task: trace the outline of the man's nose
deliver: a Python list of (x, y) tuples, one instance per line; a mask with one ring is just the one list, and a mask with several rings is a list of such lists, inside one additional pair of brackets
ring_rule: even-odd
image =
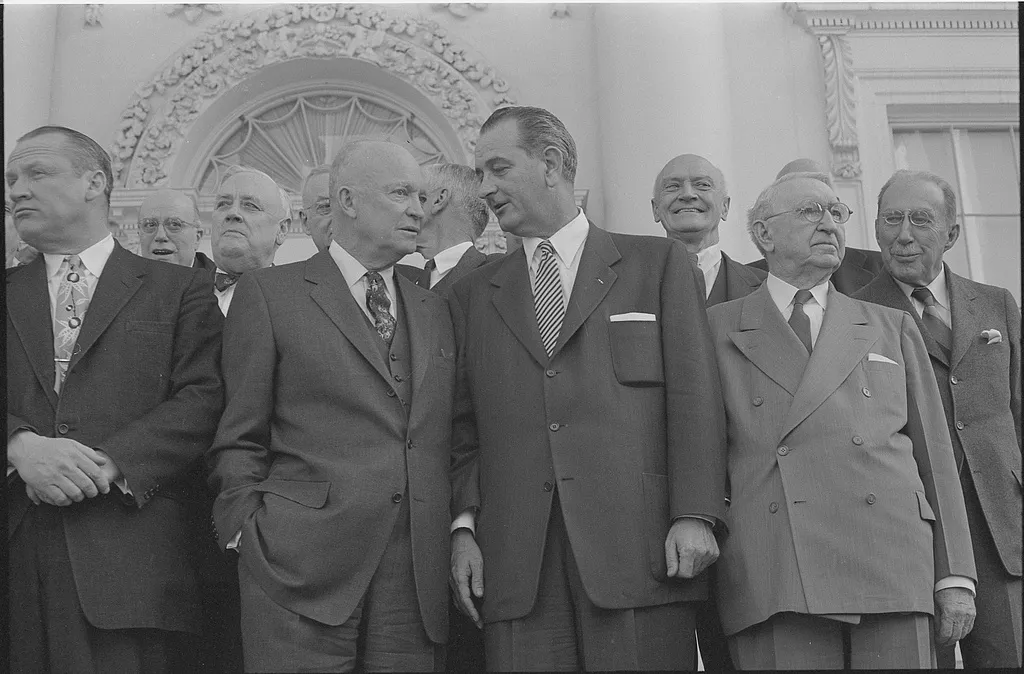
[(27, 187), (27, 181), (23, 180), (19, 176), (13, 184), (9, 185), (7, 193), (12, 202), (22, 198), (26, 198), (29, 194)]
[(478, 198), (486, 198), (490, 195), (494, 193), (496, 189), (493, 183), (486, 177), (482, 179), (480, 186), (478, 190)]
[(905, 214), (898, 231), (897, 240), (902, 243), (908, 244), (913, 241), (912, 231), (912, 227), (909, 221), (909, 213)]
[(169, 237), (163, 224), (164, 223), (159, 223), (154, 235), (154, 241), (160, 241), (164, 242), (169, 241)]
[(414, 194), (410, 206), (407, 210), (408, 215), (421, 221), (424, 216), (424, 213), (421, 202), (419, 198), (419, 194)]
[(689, 181), (684, 181), (680, 187), (678, 198), (686, 200), (695, 199), (697, 195), (692, 185)]

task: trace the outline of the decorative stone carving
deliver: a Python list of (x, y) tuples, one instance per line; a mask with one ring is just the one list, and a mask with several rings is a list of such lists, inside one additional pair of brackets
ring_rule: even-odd
[(562, 18), (569, 17), (571, 13), (571, 5), (568, 3), (552, 3), (550, 9), (550, 16), (553, 18)]
[(484, 11), (487, 7), (487, 3), (433, 3), (432, 6), (436, 9), (441, 9), (446, 10), (451, 14), (459, 18), (465, 18), (475, 11)]
[(84, 8), (84, 26), (101, 26), (101, 23), (103, 4), (86, 4), (82, 7)]
[(443, 112), (468, 151), (472, 152), (480, 126), (493, 107), (515, 103), (507, 84), (490, 66), (458, 44), (437, 23), (408, 16), (391, 16), (377, 6), (305, 4), (264, 8), (240, 18), (222, 20), (181, 50), (168, 67), (137, 87), (131, 101), (122, 114), (111, 152), (116, 184), (127, 187), (160, 187), (165, 183), (170, 160), (176, 155), (192, 124), (217, 96), (267, 65), (298, 58), (352, 57), (373, 63), (417, 88)]
[(205, 14), (215, 14), (220, 15), (223, 11), (223, 5), (215, 3), (200, 3), (196, 4), (170, 4), (164, 6), (164, 12), (169, 16), (182, 15), (190, 24), (194, 24)]
[(852, 67), (852, 52), (849, 44), (843, 35), (819, 35), (818, 40), (824, 61), (825, 81), (826, 120), (832, 154), (832, 172), (837, 176), (849, 179), (858, 177), (861, 172), (857, 137), (855, 76)]

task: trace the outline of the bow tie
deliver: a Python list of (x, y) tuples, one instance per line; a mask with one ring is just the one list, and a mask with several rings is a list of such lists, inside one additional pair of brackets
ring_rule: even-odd
[(215, 277), (215, 287), (217, 291), (222, 292), (236, 283), (240, 277), (240, 274), (233, 274), (221, 272), (216, 272)]

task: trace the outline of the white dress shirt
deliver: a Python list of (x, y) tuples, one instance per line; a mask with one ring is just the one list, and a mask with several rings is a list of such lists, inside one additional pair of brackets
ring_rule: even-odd
[[(582, 250), (589, 231), (589, 223), (583, 211), (579, 210), (577, 216), (548, 238), (555, 252), (555, 257), (563, 289), (563, 299), (566, 306), (571, 295), (579, 265)], [(537, 237), (523, 237), (523, 246), (527, 261), (532, 288), (535, 284), (540, 258), (537, 248), (544, 239)]]
[(703, 249), (697, 253), (697, 258), (698, 266), (703, 274), (705, 282), (705, 287), (706, 299), (710, 296), (713, 287), (718, 275), (723, 259), (720, 243), (714, 243)]
[[(952, 329), (952, 321), (949, 297), (944, 266), (935, 278), (926, 286), (931, 292), (936, 302), (935, 309), (939, 319), (948, 327)], [(894, 278), (897, 284), (909, 298), (919, 317), (923, 317), (925, 305), (911, 295), (915, 287)]]
[(429, 287), (433, 287), (451, 271), (459, 262), (465, 253), (467, 251), (475, 245), (470, 241), (465, 241), (450, 247), (436, 254), (433, 259), (435, 267), (430, 271)]
[[(803, 305), (803, 309), (809, 320), (812, 346), (815, 344), (822, 324), (824, 312), (827, 306), (828, 284), (828, 279), (810, 289), (812, 299)], [(769, 293), (773, 301), (782, 314), (784, 319), (788, 322), (793, 312), (795, 295), (799, 289), (769, 272), (766, 282)]]

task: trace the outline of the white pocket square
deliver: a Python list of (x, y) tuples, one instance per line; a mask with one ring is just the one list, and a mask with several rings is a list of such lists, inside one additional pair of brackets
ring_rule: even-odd
[(1002, 339), (1001, 333), (996, 329), (987, 329), (982, 331), (981, 336), (987, 340), (987, 344), (994, 344), (1001, 343)]
[(622, 322), (639, 321), (654, 322), (657, 320), (654, 314), (642, 312), (629, 312), (627, 313), (611, 315), (608, 320), (611, 322)]
[(873, 353), (868, 353), (868, 362), (879, 362), (888, 363), (894, 365), (899, 365), (895, 361), (889, 358), (879, 354)]

